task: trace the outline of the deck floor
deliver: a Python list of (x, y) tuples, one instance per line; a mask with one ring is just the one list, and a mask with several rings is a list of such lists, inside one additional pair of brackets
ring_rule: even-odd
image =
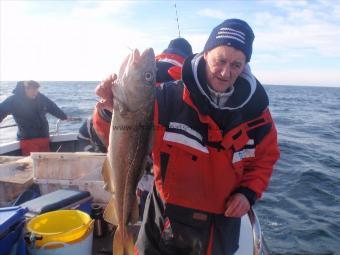
[[(100, 237), (93, 237), (93, 241), (92, 254), (95, 255), (108, 255), (108, 254), (112, 255), (112, 246), (115, 229), (112, 225), (111, 225), (105, 236), (98, 238)], [(141, 222), (139, 222), (129, 228), (131, 229), (134, 240), (136, 241), (138, 234), (140, 228)]]
[(111, 233), (107, 233), (104, 237), (97, 238), (99, 237), (94, 237), (93, 240), (92, 254), (95, 255), (112, 255), (112, 251), (113, 233), (115, 232), (109, 232)]

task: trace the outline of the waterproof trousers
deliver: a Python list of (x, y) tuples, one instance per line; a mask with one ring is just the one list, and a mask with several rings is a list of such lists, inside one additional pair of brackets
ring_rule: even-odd
[(29, 156), (31, 152), (50, 152), (49, 141), (50, 143), (49, 138), (34, 138), (32, 139), (20, 140), (20, 144), (21, 150), (23, 156)]

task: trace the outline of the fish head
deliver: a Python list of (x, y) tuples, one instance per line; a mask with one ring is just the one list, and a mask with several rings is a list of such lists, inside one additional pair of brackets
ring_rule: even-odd
[(154, 99), (156, 78), (156, 65), (155, 56), (154, 52), (152, 48), (148, 48), (141, 53), (136, 49), (127, 57), (123, 63), (120, 68), (118, 79), (118, 83), (120, 94), (118, 91), (118, 95), (115, 94), (119, 101), (124, 104), (126, 108), (130, 111), (134, 111), (141, 108), (149, 102), (151, 103)]

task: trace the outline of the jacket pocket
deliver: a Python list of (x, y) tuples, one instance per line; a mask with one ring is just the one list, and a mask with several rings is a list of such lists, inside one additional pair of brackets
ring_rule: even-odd
[(166, 173), (163, 177), (165, 191), (168, 192), (170, 201), (175, 202), (181, 205), (191, 206), (195, 205), (197, 208), (201, 208), (200, 204), (208, 198), (208, 193), (211, 192), (211, 180), (212, 176), (211, 172), (211, 168), (209, 168), (209, 156), (201, 153), (186, 149), (185, 147), (172, 144), (165, 144), (166, 148), (161, 153), (161, 168), (166, 169)]

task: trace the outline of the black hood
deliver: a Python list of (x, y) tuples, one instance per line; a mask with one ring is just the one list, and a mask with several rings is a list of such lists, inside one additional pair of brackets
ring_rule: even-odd
[(17, 82), (16, 86), (13, 90), (12, 93), (19, 96), (26, 96), (24, 84), (24, 81), (20, 81), (18, 82)]

